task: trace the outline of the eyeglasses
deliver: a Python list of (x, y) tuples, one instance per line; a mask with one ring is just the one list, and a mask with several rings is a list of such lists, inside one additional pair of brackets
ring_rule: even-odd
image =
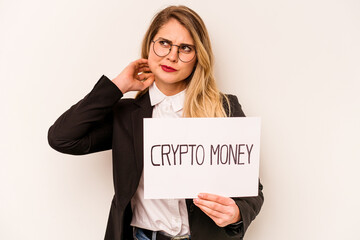
[(196, 55), (196, 51), (195, 46), (186, 44), (174, 45), (171, 41), (164, 39), (160, 38), (155, 41), (152, 40), (153, 44), (153, 48), (154, 52), (157, 56), (162, 57), (166, 56), (170, 53), (173, 46), (179, 47), (178, 48), (178, 56), (181, 61), (185, 63), (192, 61), (195, 57)]

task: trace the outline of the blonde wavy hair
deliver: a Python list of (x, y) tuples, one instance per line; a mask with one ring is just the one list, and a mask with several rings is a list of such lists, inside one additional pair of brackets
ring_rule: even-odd
[[(175, 19), (187, 29), (193, 38), (195, 45), (197, 57), (197, 62), (191, 75), (185, 80), (188, 81), (183, 112), (183, 117), (226, 117), (227, 115), (223, 105), (223, 101), (226, 101), (228, 108), (229, 106), (228, 112), (230, 115), (230, 106), (228, 98), (218, 90), (213, 73), (213, 67), (214, 59), (212, 51), (210, 39), (204, 23), (198, 14), (190, 8), (181, 5), (179, 6), (171, 6), (164, 9), (155, 15), (150, 26), (145, 34), (142, 44), (142, 50), (141, 54), (143, 58), (147, 59), (149, 54), (151, 42), (161, 27), (171, 19)], [(148, 90), (145, 90), (137, 95), (140, 96)]]

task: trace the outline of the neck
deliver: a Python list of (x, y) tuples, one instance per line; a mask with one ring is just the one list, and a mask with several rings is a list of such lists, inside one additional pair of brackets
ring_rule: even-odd
[(167, 96), (171, 96), (176, 94), (184, 90), (186, 87), (187, 86), (186, 81), (182, 81), (174, 84), (175, 83), (170, 84), (166, 84), (159, 82), (155, 81), (157, 87), (161, 92)]

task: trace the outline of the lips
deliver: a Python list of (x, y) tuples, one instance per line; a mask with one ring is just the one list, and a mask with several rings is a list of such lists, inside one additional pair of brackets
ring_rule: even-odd
[(177, 71), (177, 70), (169, 66), (165, 65), (161, 65), (161, 68), (166, 72), (173, 72)]

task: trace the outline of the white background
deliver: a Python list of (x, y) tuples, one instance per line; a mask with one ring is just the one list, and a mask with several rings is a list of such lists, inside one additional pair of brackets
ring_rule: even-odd
[(238, 95), (246, 115), (262, 117), (262, 142), (260, 176), (264, 186), (265, 202), (260, 214), (250, 227), (246, 236), (247, 240), (357, 239), (358, 235), (360, 164), (360, 95), (360, 2), (356, 0), (313, 0), (291, 1), (282, 0), (176, 1), (143, 0), (133, 1), (53, 0), (0, 0), (0, 104), (1, 109), (0, 168), (0, 239), (8, 240), (29, 239), (39, 240), (56, 239), (82, 239), (95, 240), (103, 238), (113, 191), (110, 151), (80, 157), (59, 154), (47, 145), (47, 130), (59, 115), (89, 92), (102, 73), (113, 79), (129, 62), (139, 57), (142, 37), (154, 13), (168, 4), (186, 4), (198, 12), (208, 26), (216, 58), (216, 74), (221, 91)]

